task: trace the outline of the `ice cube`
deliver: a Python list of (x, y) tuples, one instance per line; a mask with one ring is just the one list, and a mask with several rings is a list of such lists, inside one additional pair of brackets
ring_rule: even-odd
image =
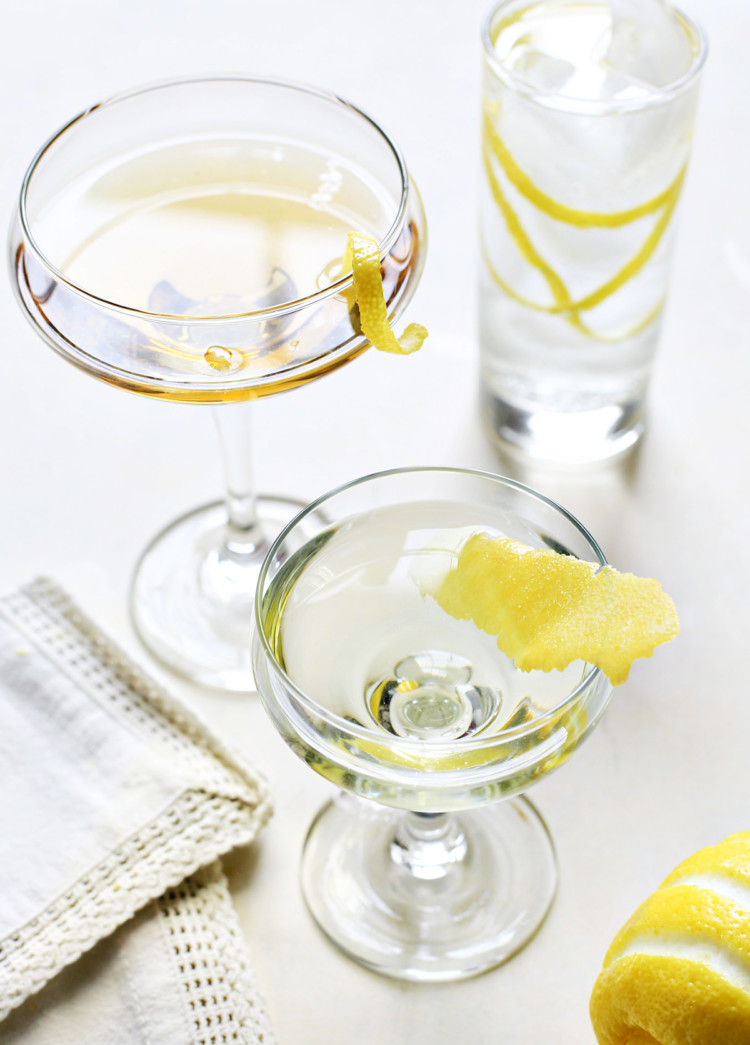
[(199, 302), (187, 297), (179, 291), (168, 280), (162, 280), (153, 287), (148, 300), (148, 308), (152, 311), (164, 314), (186, 316), (213, 315), (230, 315), (270, 308), (294, 301), (298, 296), (297, 289), (291, 277), (279, 267), (275, 267), (271, 272), (268, 282), (263, 291), (253, 296), (227, 295), (213, 295)]
[(254, 305), (256, 309), (273, 307), (293, 301), (299, 296), (294, 281), (284, 270), (274, 266), (265, 291), (255, 298)]
[(185, 315), (194, 304), (191, 300), (183, 295), (166, 280), (162, 280), (152, 288), (147, 304), (150, 311), (157, 313), (169, 315)]
[(600, 63), (591, 62), (577, 69), (567, 82), (564, 93), (567, 97), (592, 100), (609, 100), (643, 96), (647, 91), (642, 84)]
[(693, 58), (688, 37), (675, 12), (662, 0), (609, 0), (613, 21), (611, 38), (604, 61), (613, 70), (629, 80), (655, 87), (663, 87), (680, 79), (690, 68)]
[(573, 63), (557, 58), (524, 44), (517, 44), (510, 56), (510, 62), (516, 75), (528, 85), (542, 92), (561, 93), (570, 79), (575, 73), (577, 69)]

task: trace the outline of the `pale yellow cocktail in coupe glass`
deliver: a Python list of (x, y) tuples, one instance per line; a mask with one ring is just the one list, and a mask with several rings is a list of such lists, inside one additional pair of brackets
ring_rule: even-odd
[(467, 470), (427, 468), (382, 473), (354, 481), (317, 500), (283, 530), (271, 550), (259, 580), (254, 655), (258, 691), (277, 729), (298, 757), (345, 792), (324, 807), (309, 830), (302, 861), (302, 889), (310, 911), (325, 933), (351, 957), (388, 976), (419, 981), (452, 980), (470, 976), (510, 958), (533, 937), (549, 910), (558, 880), (554, 848), (543, 820), (522, 792), (566, 761), (596, 725), (613, 691), (607, 676), (579, 658), (561, 671), (521, 671), (498, 647), (496, 639), (465, 619), (456, 619), (425, 593), (453, 568), (458, 550), (473, 531), (510, 539), (603, 566), (605, 558), (595, 541), (573, 517), (549, 499), (506, 478)]
[(214, 405), (227, 481), (227, 499), (191, 512), (163, 531), (144, 553), (133, 581), (131, 607), (136, 630), (152, 653), (170, 668), (201, 684), (239, 692), (254, 689), (248, 644), (258, 570), (273, 537), (300, 505), (281, 497), (257, 497), (253, 486), (248, 401), (292, 389), (350, 361), (367, 347), (351, 297), (352, 274), (342, 264), (350, 230), (377, 240), (389, 319), (398, 318), (415, 290), (424, 262), (425, 228), (423, 211), (400, 150), (371, 117), (334, 95), (293, 84), (238, 77), (219, 77), (164, 84), (115, 97), (82, 113), (49, 140), (34, 159), (25, 178), (11, 237), (12, 274), (21, 305), (39, 334), (66, 359), (103, 381), (153, 398)]

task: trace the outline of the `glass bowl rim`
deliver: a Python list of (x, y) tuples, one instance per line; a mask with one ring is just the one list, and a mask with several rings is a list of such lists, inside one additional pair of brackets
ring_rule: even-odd
[(41, 250), (31, 229), (27, 209), (27, 199), (32, 180), (47, 152), (73, 128), (95, 113), (144, 95), (168, 89), (199, 85), (226, 83), (264, 86), (298, 92), (348, 111), (368, 124), (382, 139), (393, 155), (401, 180), (401, 194), (395, 217), (378, 245), (382, 262), (400, 234), (407, 213), (409, 192), (413, 187), (402, 151), (387, 131), (368, 113), (336, 93), (297, 81), (239, 74), (215, 74), (164, 80), (140, 86), (112, 95), (80, 112), (61, 126), (40, 146), (27, 167), (18, 196), (17, 212), (25, 249), (30, 249), (39, 265), (70, 291), (99, 307), (127, 316), (182, 325), (188, 322), (192, 325), (211, 324), (239, 321), (271, 319), (295, 312), (343, 292), (352, 285), (352, 273), (341, 277), (328, 286), (295, 300), (267, 308), (233, 314), (191, 316), (154, 312), (115, 302), (95, 294), (68, 278)]
[[(643, 97), (617, 100), (602, 100), (579, 98), (564, 99), (570, 106), (560, 106), (553, 103), (559, 96), (535, 87), (519, 78), (499, 58), (494, 47), (491, 30), (492, 22), (501, 8), (515, 4), (520, 7), (524, 0), (495, 0), (482, 20), (480, 33), (485, 59), (493, 72), (509, 89), (544, 108), (553, 109), (569, 116), (607, 116), (655, 108), (671, 101), (674, 97), (687, 90), (697, 77), (705, 63), (708, 52), (708, 38), (700, 23), (687, 15), (677, 6), (669, 4), (670, 8), (695, 36), (699, 46), (690, 68), (676, 80), (662, 87), (655, 88)], [(590, 6), (607, 6), (600, 0), (577, 0), (582, 4)], [(545, 0), (526, 0), (525, 7), (530, 8), (542, 4)]]
[[(269, 548), (259, 573), (255, 597), (255, 631), (264, 656), (293, 698), (306, 712), (323, 720), (341, 735), (348, 735), (371, 742), (375, 740), (387, 747), (396, 747), (414, 754), (424, 754), (426, 747), (437, 757), (455, 752), (456, 740), (424, 740), (376, 732), (338, 715), (311, 698), (296, 685), (275, 657), (262, 624), (262, 604), (270, 566), (287, 535), (307, 516), (316, 511), (321, 505), (346, 491), (370, 482), (404, 474), (438, 473), (463, 476), (490, 481), (528, 495), (559, 513), (583, 536), (597, 556), (599, 567), (609, 565), (598, 543), (581, 522), (560, 504), (539, 491), (514, 479), (488, 471), (457, 466), (406, 466), (373, 472), (340, 484), (312, 501), (286, 524)], [(492, 734), (481, 733), (461, 740), (460, 751), (476, 751), (496, 747), (500, 744), (528, 736), (559, 718), (568, 707), (578, 703), (586, 693), (595, 691), (598, 683), (604, 676), (600, 668), (591, 664), (574, 690), (553, 707), (528, 723)]]

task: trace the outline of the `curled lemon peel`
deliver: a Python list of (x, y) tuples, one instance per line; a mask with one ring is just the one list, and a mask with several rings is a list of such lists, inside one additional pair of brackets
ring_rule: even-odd
[[(615, 294), (639, 274), (658, 248), (678, 203), (686, 172), (686, 165), (682, 167), (671, 184), (658, 195), (638, 206), (618, 212), (585, 211), (562, 204), (540, 190), (516, 162), (501, 137), (494, 123), (498, 115), (498, 106), (490, 104), (485, 109), (483, 125), (483, 158), (490, 191), (511, 237), (525, 262), (538, 271), (547, 284), (553, 299), (552, 304), (534, 303), (514, 291), (500, 275), (488, 257), (486, 244), (484, 248), (491, 277), (502, 290), (521, 304), (533, 310), (558, 315), (585, 336), (604, 342), (616, 342), (634, 336), (653, 322), (662, 311), (663, 301), (659, 302), (633, 326), (609, 335), (595, 331), (581, 319), (581, 313), (592, 310)], [(536, 248), (511, 205), (496, 173), (495, 166), (501, 171), (509, 184), (540, 213), (561, 223), (578, 229), (623, 227), (650, 215), (659, 215), (640, 248), (610, 279), (577, 301), (572, 298), (563, 280)]]
[(456, 619), (471, 619), (480, 630), (496, 637), (499, 650), (513, 659), (519, 670), (561, 670), (577, 659), (598, 666), (615, 686), (625, 682), (634, 659), (651, 656), (655, 647), (676, 637), (680, 628), (674, 604), (656, 580), (619, 572), (608, 565), (601, 567), (549, 549), (533, 548), (508, 538), (494, 538), (485, 533), (473, 533), (464, 543), (452, 568), (431, 591), (422, 586), (422, 595), (432, 595), (444, 611)]
[(376, 349), (401, 355), (413, 353), (420, 348), (427, 336), (427, 331), (423, 326), (413, 323), (408, 325), (399, 339), (395, 336), (389, 323), (380, 267), (380, 255), (377, 241), (360, 233), (351, 232), (348, 237), (347, 246), (341, 270), (345, 272), (351, 268), (353, 275), (353, 286), (349, 302), (351, 308), (355, 299), (359, 310), (360, 324), (362, 332)]

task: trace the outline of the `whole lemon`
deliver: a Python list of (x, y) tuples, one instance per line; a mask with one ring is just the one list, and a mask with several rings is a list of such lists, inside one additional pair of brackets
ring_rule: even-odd
[(750, 1045), (750, 831), (730, 836), (719, 844), (702, 850), (679, 865), (635, 913), (614, 938), (592, 992), (590, 1014), (599, 1045)]

